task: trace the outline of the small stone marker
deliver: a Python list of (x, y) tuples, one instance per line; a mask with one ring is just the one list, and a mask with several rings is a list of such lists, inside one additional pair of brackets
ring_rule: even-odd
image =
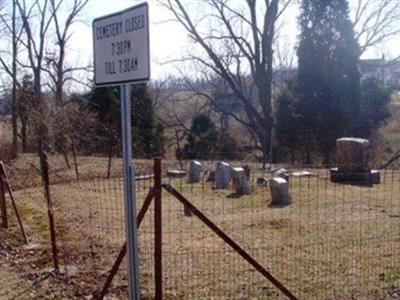
[(271, 194), (272, 198), (271, 205), (286, 205), (290, 204), (289, 190), (289, 186), (287, 181), (284, 179), (280, 177), (276, 177), (272, 179), (271, 178), (270, 183)]
[(196, 183), (200, 181), (201, 179), (202, 164), (198, 161), (193, 160), (193, 161), (190, 162), (189, 168), (188, 179), (188, 183)]
[(215, 178), (215, 171), (208, 171), (208, 176), (206, 181), (209, 182), (214, 182)]
[(248, 165), (243, 165), (242, 167), (244, 170), (247, 180), (250, 180), (251, 170), (250, 166)]
[(225, 189), (229, 184), (231, 177), (231, 169), (229, 164), (224, 162), (218, 162), (216, 165), (214, 183), (215, 181), (215, 188), (218, 189)]
[(289, 181), (289, 174), (288, 170), (284, 169), (285, 168), (280, 168), (280, 169), (273, 171), (273, 176), (275, 177), (279, 177), (285, 179), (288, 183)]
[(292, 174), (291, 175), (295, 177), (310, 177), (315, 176), (315, 174), (308, 171), (295, 171), (297, 172), (292, 172)]
[(268, 186), (268, 179), (264, 177), (260, 177), (258, 178), (257, 179), (257, 185), (262, 186)]
[(240, 195), (248, 194), (251, 192), (250, 191), (246, 175), (244, 168), (240, 167), (235, 167), (237, 168), (232, 168), (232, 175), (233, 183), (236, 193)]
[(187, 173), (186, 171), (173, 169), (167, 171), (167, 175), (168, 177), (179, 178), (185, 177)]

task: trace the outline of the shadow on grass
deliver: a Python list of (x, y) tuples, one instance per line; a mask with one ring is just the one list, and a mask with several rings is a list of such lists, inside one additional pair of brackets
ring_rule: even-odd
[(272, 203), (268, 204), (267, 208), (280, 209), (285, 208), (291, 205), (292, 203), (292, 198), (290, 197), (288, 202), (283, 204), (276, 204)]
[(366, 188), (373, 188), (374, 186), (374, 184), (373, 183), (365, 182), (353, 182), (347, 181), (349, 182), (334, 182), (334, 184), (341, 185), (346, 185), (359, 187)]
[(231, 199), (237, 199), (241, 198), (241, 197), (246, 195), (247, 194), (238, 193), (234, 192), (226, 196), (226, 198)]

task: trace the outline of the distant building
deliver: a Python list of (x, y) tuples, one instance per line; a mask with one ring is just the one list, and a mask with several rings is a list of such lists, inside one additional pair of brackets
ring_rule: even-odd
[(391, 61), (386, 61), (384, 57), (380, 59), (365, 59), (360, 61), (359, 65), (361, 76), (361, 81), (371, 78), (374, 78), (378, 80), (382, 83), (384, 87), (390, 88), (396, 90), (400, 90), (400, 61), (396, 61), (390, 62)]

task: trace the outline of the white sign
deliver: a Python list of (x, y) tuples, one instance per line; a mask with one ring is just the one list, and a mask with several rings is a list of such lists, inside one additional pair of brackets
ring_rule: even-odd
[(95, 85), (113, 85), (148, 80), (150, 76), (149, 39), (149, 29), (148, 6), (146, 2), (123, 11), (110, 15), (98, 18), (93, 21), (94, 60), (95, 80)]

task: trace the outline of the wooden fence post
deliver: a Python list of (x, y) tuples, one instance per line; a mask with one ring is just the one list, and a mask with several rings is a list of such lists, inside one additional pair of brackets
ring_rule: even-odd
[(9, 183), (3, 161), (0, 161), (0, 179), (1, 191), (0, 191), (4, 198), (4, 206), (5, 204), (5, 196), (6, 190), (8, 191), (11, 202), (13, 208), (20, 228), (25, 244), (29, 243), (28, 242), (22, 222), (17, 207), (13, 194), (10, 183)]
[(154, 203), (154, 213), (155, 245), (154, 259), (155, 263), (154, 269), (155, 273), (155, 300), (162, 300), (162, 294), (163, 290), (162, 283), (162, 173), (161, 158), (154, 158), (154, 190), (155, 194)]
[(44, 191), (47, 203), (48, 216), (49, 220), (49, 224), (51, 240), (52, 252), (54, 267), (56, 271), (59, 271), (58, 252), (56, 241), (56, 232), (54, 218), (53, 207), (51, 199), (50, 188), (49, 171), (47, 155), (42, 147), (40, 150), (40, 160), (42, 172), (42, 178), (44, 186)]
[(0, 175), (0, 206), (2, 221), (2, 227), (4, 228), (8, 228), (8, 219), (6, 203), (5, 198), (5, 193), (4, 180), (3, 176)]

